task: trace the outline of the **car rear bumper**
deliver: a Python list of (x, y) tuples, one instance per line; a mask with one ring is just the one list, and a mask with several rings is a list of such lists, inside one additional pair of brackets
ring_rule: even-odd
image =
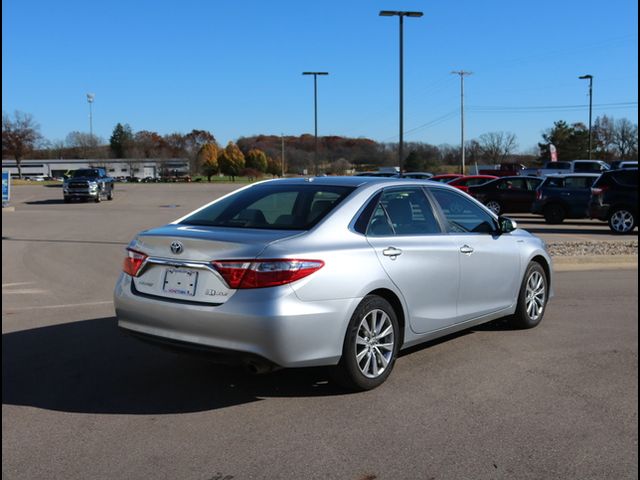
[(345, 333), (350, 318), (361, 299), (347, 299), (316, 302), (302, 302), (289, 286), (236, 291), (225, 303), (216, 306), (180, 303), (137, 295), (132, 290), (131, 276), (120, 274), (114, 293), (114, 300), (119, 327), (152, 340), (209, 350), (226, 352), (230, 356), (257, 357), (280, 367), (299, 367), (337, 364), (341, 357)]
[(604, 221), (608, 221), (609, 211), (609, 205), (604, 205), (597, 203), (591, 203), (588, 210), (589, 218), (596, 219)]

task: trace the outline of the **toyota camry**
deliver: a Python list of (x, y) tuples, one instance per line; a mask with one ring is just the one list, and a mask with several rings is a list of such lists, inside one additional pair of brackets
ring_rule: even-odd
[(521, 229), (510, 219), (497, 216), (470, 196), (445, 184), (420, 180), (356, 177), (323, 177), (265, 181), (241, 188), (167, 225), (141, 232), (128, 244), (122, 272), (114, 290), (118, 327), (144, 340), (169, 347), (197, 351), (226, 362), (239, 362), (258, 372), (283, 367), (331, 366), (336, 381), (351, 389), (366, 390), (382, 384), (391, 373), (399, 350), (503, 317), (515, 328), (530, 328), (539, 325), (552, 292), (552, 265), (543, 241)]

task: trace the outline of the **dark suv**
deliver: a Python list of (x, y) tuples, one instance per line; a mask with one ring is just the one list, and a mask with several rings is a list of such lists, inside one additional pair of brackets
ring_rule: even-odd
[(589, 214), (591, 218), (607, 221), (612, 232), (618, 234), (630, 234), (637, 225), (638, 185), (638, 168), (609, 171), (603, 173), (592, 186), (589, 207)]
[(562, 223), (567, 218), (579, 219), (588, 217), (588, 210), (592, 184), (599, 178), (599, 174), (568, 174), (547, 176), (536, 191), (536, 199), (531, 208), (531, 213), (543, 215), (547, 223), (554, 224)]

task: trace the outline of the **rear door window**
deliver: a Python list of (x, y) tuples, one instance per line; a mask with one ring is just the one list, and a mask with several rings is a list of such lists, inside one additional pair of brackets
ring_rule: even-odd
[(569, 177), (565, 180), (567, 188), (582, 189), (590, 189), (595, 179), (594, 177)]
[(423, 190), (417, 186), (413, 188), (390, 189), (384, 191), (376, 208), (373, 213), (367, 232), (369, 236), (405, 235), (441, 234), (441, 229), (430, 204)]

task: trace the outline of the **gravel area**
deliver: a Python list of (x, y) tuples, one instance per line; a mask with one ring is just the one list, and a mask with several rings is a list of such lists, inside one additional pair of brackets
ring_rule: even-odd
[(587, 241), (565, 242), (549, 242), (547, 245), (549, 251), (552, 256), (592, 256), (607, 255), (611, 256), (616, 255), (638, 255), (638, 239), (626, 241)]

